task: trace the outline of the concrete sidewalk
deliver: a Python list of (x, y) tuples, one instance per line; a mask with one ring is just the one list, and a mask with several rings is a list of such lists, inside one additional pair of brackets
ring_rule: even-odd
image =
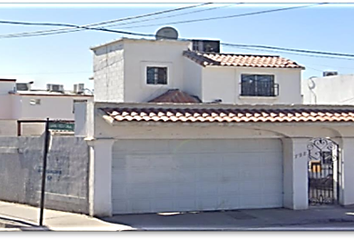
[(151, 230), (155, 231), (172, 230), (193, 230), (226, 231), (251, 231), (260, 230), (264, 231), (269, 230), (317, 230), (323, 230), (325, 226), (332, 229), (338, 229), (354, 230), (354, 208), (345, 208), (338, 206), (322, 206), (318, 207), (312, 207), (306, 210), (291, 210), (282, 208), (276, 209), (264, 209), (242, 210), (207, 212), (183, 213), (147, 214), (119, 215), (102, 219), (108, 222), (124, 224), (140, 230)]
[(332, 230), (354, 230), (354, 207), (327, 206), (311, 207), (306, 210), (273, 209), (234, 210), (230, 211), (175, 213), (141, 214), (118, 215), (100, 219), (78, 214), (49, 210), (44, 210), (44, 227), (38, 227), (39, 208), (18, 204), (3, 202), (0, 201), (0, 231), (46, 231), (124, 231), (129, 230), (152, 231), (178, 231), (197, 230), (220, 231), (251, 231), (260, 230), (264, 231), (273, 230), (324, 230), (324, 226)]
[(84, 215), (44, 209), (43, 227), (39, 227), (39, 208), (26, 205), (4, 202), (0, 201), (0, 231), (114, 231), (135, 230), (129, 226), (113, 223), (105, 222), (99, 219)]

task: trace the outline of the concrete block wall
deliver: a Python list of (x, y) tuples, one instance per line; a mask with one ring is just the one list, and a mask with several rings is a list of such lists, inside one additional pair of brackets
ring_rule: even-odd
[(94, 99), (95, 101), (116, 102), (124, 102), (124, 55), (123, 44), (121, 43), (119, 44), (115, 44), (105, 47), (99, 49), (94, 51), (94, 84), (95, 94)]
[[(52, 136), (47, 162), (46, 196), (45, 203), (45, 208), (88, 214), (88, 172), (89, 164), (88, 147), (83, 138), (68, 136)], [(43, 154), (44, 140), (43, 136), (38, 137), (0, 137), (0, 200), (39, 206), (41, 183)]]

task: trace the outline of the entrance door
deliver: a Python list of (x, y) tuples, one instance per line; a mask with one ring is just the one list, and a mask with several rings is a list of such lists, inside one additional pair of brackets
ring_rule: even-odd
[(337, 204), (338, 200), (338, 169), (339, 149), (338, 144), (331, 140), (326, 138), (315, 138), (310, 141), (308, 145), (308, 154), (309, 158), (308, 171), (308, 186), (309, 204), (312, 205), (333, 204)]

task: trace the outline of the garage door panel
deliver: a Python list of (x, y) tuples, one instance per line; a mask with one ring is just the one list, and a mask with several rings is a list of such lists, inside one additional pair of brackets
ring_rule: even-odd
[(218, 180), (218, 175), (213, 169), (207, 168), (199, 168), (197, 172), (196, 177), (199, 180), (197, 181), (206, 182), (217, 182)]
[(209, 196), (207, 196), (199, 199), (197, 202), (197, 210), (201, 211), (206, 210), (215, 210), (219, 209), (219, 204), (217, 196), (213, 195)]
[(150, 201), (151, 209), (157, 212), (166, 212), (173, 211), (175, 210), (174, 201), (170, 201), (172, 200), (169, 198), (161, 198), (157, 199), (153, 199)]
[(180, 170), (182, 171), (176, 171), (175, 178), (174, 178), (176, 183), (180, 183), (187, 184), (188, 187), (188, 183), (192, 183), (196, 182), (197, 178), (197, 172), (195, 171), (189, 171), (182, 169)]
[(271, 139), (255, 139), (221, 140), (209, 139), (211, 140), (141, 140), (117, 141), (114, 145), (112, 168), (112, 195), (113, 213), (139, 213), (171, 211), (193, 211), (249, 208), (282, 207), (282, 161), (281, 144), (279, 140)]
[(162, 198), (168, 196), (171, 198), (173, 198), (175, 194), (174, 188), (165, 184), (154, 184), (152, 191), (152, 194), (153, 198)]
[(197, 210), (196, 202), (196, 198), (185, 198), (181, 199), (177, 199), (179, 200), (175, 202), (175, 210), (178, 211), (191, 211), (191, 209), (196, 210)]
[(211, 195), (217, 196), (218, 195), (218, 191), (219, 185), (217, 182), (197, 182), (196, 187), (196, 192), (198, 196), (202, 196)]
[(198, 154), (177, 154), (173, 155), (173, 160), (175, 163), (176, 167), (182, 170), (188, 170), (191, 168), (197, 168), (197, 162), (199, 158)]
[(175, 194), (176, 198), (182, 197), (180, 196), (187, 197), (195, 197), (197, 194), (197, 185), (192, 183), (192, 184), (187, 185), (185, 184), (176, 184), (175, 187)]

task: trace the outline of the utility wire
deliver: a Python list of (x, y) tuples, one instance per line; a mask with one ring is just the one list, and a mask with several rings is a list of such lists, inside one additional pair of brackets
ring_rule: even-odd
[[(307, 54), (327, 55), (322, 57), (332, 58), (347, 59), (353, 60), (354, 54), (349, 54), (329, 52), (307, 50), (276, 47), (271, 46), (257, 45), (234, 44), (232, 43), (221, 43), (221, 45), (233, 47), (246, 48), (258, 48), (272, 50), (272, 51), (276, 50), (284, 52), (295, 52)], [(153, 37), (156, 35), (152, 34), (148, 34), (132, 32), (116, 30), (112, 29), (100, 28), (81, 26), (76, 25), (72, 24), (60, 23), (36, 23), (30, 22), (8, 21), (0, 21), (0, 23), (5, 24), (27, 25), (46, 26), (62, 26), (80, 29), (100, 31), (130, 35)], [(250, 13), (248, 14), (258, 14), (268, 12), (280, 11), (300, 8), (300, 7), (289, 7), (291, 8), (286, 8), (269, 10), (265, 11)], [(189, 41), (192, 39), (180, 38), (179, 40)], [(313, 5), (300, 6), (302, 8), (306, 7), (313, 6)], [(306, 55), (308, 56), (319, 57), (314, 55)], [(313, 4), (315, 5), (324, 4), (324, 3)], [(246, 14), (237, 15), (237, 16), (243, 16)], [(343, 57), (351, 57), (349, 58), (341, 58)], [(328, 57), (330, 56), (337, 56), (335, 57)], [(217, 17), (220, 18), (226, 18), (224, 17)], [(229, 15), (225, 17), (230, 17)], [(234, 18), (236, 15), (233, 15)], [(213, 19), (217, 18), (212, 18)]]
[(293, 52), (299, 52), (311, 54), (326, 55), (338, 56), (349, 57), (354, 57), (354, 54), (335, 53), (333, 52), (314, 51), (310, 50), (303, 50), (287, 48), (277, 47), (272, 46), (256, 45), (235, 44), (228, 43), (222, 43), (222, 45), (227, 46), (241, 47), (254, 48), (258, 48), (275, 50), (279, 50)]
[[(335, 57), (327, 56), (322, 56), (312, 55), (314, 54), (309, 55), (308, 53), (302, 53), (304, 54), (298, 53), (289, 52), (282, 50), (284, 51), (276, 50), (271, 50), (257, 49), (258, 51), (269, 52), (284, 53), (292, 55), (298, 55), (307, 57), (320, 58), (338, 59), (343, 60), (349, 60), (353, 61), (354, 59), (354, 58), (348, 58), (350, 57), (345, 58), (343, 57), (339, 57), (333, 56)], [(235, 48), (250, 50), (254, 50), (253, 48), (241, 47), (237, 47)]]
[[(87, 27), (105, 25), (114, 23), (119, 22), (135, 19), (148, 17), (156, 15), (165, 14), (171, 12), (184, 10), (203, 6), (212, 4), (214, 3), (204, 3), (200, 4), (191, 6), (183, 7), (167, 10), (155, 12), (152, 13), (135, 16), (122, 18), (119, 19), (106, 21), (95, 23), (84, 25), (81, 27)], [(23, 37), (23, 35), (35, 36), (40, 35), (48, 35), (64, 33), (75, 32), (85, 30), (83, 29), (72, 29), (72, 27), (68, 27), (68, 28), (55, 29), (49, 30), (45, 30), (29, 32), (25, 32), (12, 34), (0, 35), (0, 37)]]
[[(221, 19), (230, 18), (240, 17), (253, 15), (262, 14), (273, 12), (290, 10), (309, 7), (317, 5), (327, 4), (325, 3), (317, 3), (315, 4), (314, 4), (302, 6), (283, 8), (270, 10), (260, 11), (242, 14), (233, 15), (211, 18), (207, 18), (197, 19), (185, 21), (173, 22), (167, 23), (163, 23), (164, 25), (169, 24), (177, 24), (190, 22), (194, 22), (205, 21)], [(65, 24), (47, 23), (30, 23), (26, 22), (4, 21), (0, 21), (0, 23), (7, 24), (29, 25), (48, 26), (62, 26), (74, 28), (78, 28), (89, 30), (97, 30), (99, 29), (95, 28), (85, 26), (81, 26), (70, 24)], [(109, 30), (114, 33), (128, 34), (131, 35), (137, 35), (139, 34), (122, 31), (115, 30), (117, 31), (115, 32), (113, 30)], [(0, 38), (10, 38), (15, 37), (17, 36), (1, 35), (0, 34)], [(156, 24), (152, 25), (143, 25), (145, 26), (149, 26), (160, 25), (162, 24)], [(36, 36), (50, 35), (48, 34), (40, 34)], [(108, 30), (103, 28), (99, 28), (101, 29), (108, 32)], [(147, 36), (149, 35), (143, 34), (140, 36)], [(132, 28), (130, 27), (125, 27), (128, 28)], [(23, 37), (25, 36), (20, 36)]]
[[(179, 24), (197, 22), (206, 21), (222, 19), (232, 18), (248, 16), (255, 15), (264, 14), (274, 12), (284, 11), (297, 9), (311, 7), (317, 5), (321, 5), (326, 4), (328, 3), (316, 3), (314, 4), (302, 6), (299, 6), (284, 8), (268, 10), (240, 14), (224, 16), (211, 18), (194, 19), (190, 20), (180, 21), (165, 23), (163, 23), (164, 25)], [(124, 27), (124, 29), (135, 28), (148, 27), (153, 26), (157, 26), (162, 24), (146, 24), (148, 25), (143, 25), (127, 27)]]
[(228, 5), (224, 6), (221, 6), (204, 9), (192, 11), (191, 12), (175, 14), (167, 16), (162, 17), (150, 18), (150, 19), (134, 21), (126, 23), (116, 24), (105, 26), (108, 27), (119, 26), (130, 25), (134, 23), (145, 22), (154, 20), (158, 20), (168, 18), (185, 15), (193, 14), (195, 13), (207, 11), (214, 10), (222, 8), (230, 7), (230, 6), (238, 4), (244, 4), (242, 3), (235, 3), (233, 4)]

